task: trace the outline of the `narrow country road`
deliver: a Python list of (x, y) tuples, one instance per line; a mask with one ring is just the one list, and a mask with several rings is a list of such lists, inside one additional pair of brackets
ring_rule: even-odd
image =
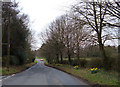
[(20, 73), (16, 74), (13, 76), (2, 81), (2, 84), (5, 85), (87, 85), (87, 84), (76, 78), (68, 74), (63, 72), (50, 67), (45, 66), (43, 61), (41, 61), (37, 59), (35, 59), (39, 62), (38, 63), (25, 71), (24, 71)]

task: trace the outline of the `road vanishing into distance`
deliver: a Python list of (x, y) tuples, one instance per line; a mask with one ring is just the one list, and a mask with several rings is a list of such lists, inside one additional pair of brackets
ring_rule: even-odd
[(80, 80), (68, 74), (56, 69), (49, 67), (44, 65), (44, 61), (40, 61), (39, 59), (35, 59), (37, 60), (37, 64), (36, 64), (30, 68), (20, 73), (16, 74), (15, 75), (8, 78), (2, 81), (2, 85), (87, 85), (87, 84)]

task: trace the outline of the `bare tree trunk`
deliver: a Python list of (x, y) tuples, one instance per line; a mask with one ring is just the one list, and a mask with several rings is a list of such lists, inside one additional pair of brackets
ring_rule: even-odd
[(57, 62), (58, 64), (59, 62), (59, 54), (56, 54)]
[(71, 58), (70, 54), (68, 55), (69, 63), (71, 66)]
[(104, 44), (103, 46), (101, 36), (98, 35), (99, 48), (100, 50), (101, 56), (103, 59), (103, 66), (105, 69), (106, 70), (110, 69), (109, 68), (109, 66), (108, 61), (109, 63), (108, 59), (108, 58), (105, 53)]
[(62, 52), (60, 52), (61, 64), (63, 63), (63, 56)]
[(77, 58), (79, 62), (79, 42), (77, 42)]
[(50, 57), (49, 55), (47, 59), (48, 63), (50, 63)]
[(68, 51), (68, 59), (70, 66), (71, 64), (71, 56), (69, 50)]

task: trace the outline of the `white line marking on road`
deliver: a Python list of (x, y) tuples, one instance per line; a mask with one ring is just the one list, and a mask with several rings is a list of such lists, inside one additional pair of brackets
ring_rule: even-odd
[(7, 76), (7, 77), (1, 80), (0, 81), (2, 81), (14, 76), (15, 74), (10, 75), (12, 76)]
[(14, 76), (16, 74), (11, 75)]

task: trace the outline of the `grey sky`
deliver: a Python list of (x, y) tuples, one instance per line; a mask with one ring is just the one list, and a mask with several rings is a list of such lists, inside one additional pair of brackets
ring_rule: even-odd
[[(35, 49), (39, 48), (42, 44), (42, 43), (39, 38), (38, 35), (39, 33), (44, 31), (47, 27), (49, 23), (50, 23), (58, 17), (63, 14), (70, 9), (70, 6), (76, 3), (79, 0), (16, 0), (17, 2), (19, 1), (19, 8), (21, 11), (22, 12), (26, 14), (28, 14), (30, 21), (30, 27), (33, 31), (34, 33), (35, 31), (35, 36), (34, 36), (36, 40), (36, 42), (33, 46), (33, 49)], [(116, 40), (115, 42), (113, 41), (108, 41), (105, 43), (111, 44), (112, 42), (112, 45), (116, 45)]]
[(38, 48), (39, 47), (41, 46), (41, 43), (39, 39), (38, 38), (37, 34), (45, 30), (48, 24), (51, 22), (57, 17), (65, 13), (70, 7), (70, 6), (76, 2), (76, 0), (16, 0), (17, 2), (19, 1), (19, 7), (21, 10), (21, 12), (28, 14), (28, 15), (30, 19), (30, 23), (31, 25), (30, 27), (35, 33), (36, 31), (35, 35), (36, 35), (35, 37), (37, 41), (35, 45), (34, 46)]

